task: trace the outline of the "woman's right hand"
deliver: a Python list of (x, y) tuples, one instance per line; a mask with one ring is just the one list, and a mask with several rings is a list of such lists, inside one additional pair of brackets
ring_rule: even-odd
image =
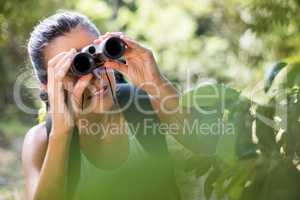
[[(82, 95), (85, 89), (88, 85), (92, 77), (91, 74), (80, 77), (74, 85), (73, 80), (67, 79), (66, 73), (67, 74), (71, 66), (74, 57), (76, 53), (76, 49), (72, 49), (67, 52), (63, 52), (57, 55), (50, 60), (49, 60), (47, 69), (48, 73), (48, 81), (47, 88), (49, 100), (51, 116), (52, 118), (52, 132), (56, 132), (69, 133), (74, 125), (74, 120), (76, 115), (77, 109), (82, 103)], [(68, 91), (68, 95), (65, 96), (65, 91)], [(67, 105), (70, 101), (71, 106)], [(66, 99), (66, 96), (67, 96), (71, 99)]]

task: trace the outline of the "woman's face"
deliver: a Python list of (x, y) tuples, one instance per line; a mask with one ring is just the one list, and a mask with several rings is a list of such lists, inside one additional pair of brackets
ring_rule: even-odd
[[(109, 81), (110, 79), (112, 89), (114, 92), (116, 87), (116, 83), (113, 71), (109, 69), (105, 70), (98, 70), (98, 78), (94, 75), (89, 85), (85, 90), (83, 97), (83, 104), (84, 110), (86, 114), (91, 113), (102, 113), (111, 109), (114, 103), (112, 94), (110, 88)], [(97, 37), (91, 33), (80, 27), (76, 27), (70, 32), (62, 36), (56, 38), (46, 47), (44, 52), (45, 58), (46, 63), (59, 53), (67, 51), (74, 48), (79, 52), (82, 48), (92, 43)], [(64, 80), (64, 85), (65, 89), (71, 92), (69, 87), (70, 83), (75, 84), (79, 78), (69, 73), (68, 73)], [(108, 76), (106, 76), (106, 71)]]

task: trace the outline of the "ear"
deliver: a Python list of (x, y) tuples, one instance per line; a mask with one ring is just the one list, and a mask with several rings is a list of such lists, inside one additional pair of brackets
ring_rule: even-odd
[(41, 83), (40, 86), (41, 91), (43, 91), (47, 92), (47, 84), (45, 84)]

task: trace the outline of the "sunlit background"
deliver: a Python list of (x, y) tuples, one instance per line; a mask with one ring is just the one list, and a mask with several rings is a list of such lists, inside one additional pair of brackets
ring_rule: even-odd
[[(300, 38), (300, 3), (296, 0), (163, 0), (104, 0), (68, 0), (64, 1), (56, 0), (0, 0), (0, 112), (0, 199), (20, 199), (22, 192), (22, 180), (20, 166), (20, 151), (23, 137), (27, 130), (36, 123), (36, 114), (28, 115), (18, 108), (14, 100), (13, 89), (17, 77), (25, 72), (31, 72), (31, 68), (26, 51), (26, 43), (33, 28), (40, 20), (54, 13), (59, 9), (75, 10), (86, 14), (99, 28), (102, 33), (120, 31), (139, 41), (154, 51), (160, 70), (183, 92), (188, 82), (195, 86), (205, 80), (211, 80), (227, 84), (242, 91), (246, 94), (264, 78), (264, 74), (273, 63), (279, 60), (294, 59), (299, 54)], [(40, 103), (36, 95), (38, 91), (31, 88), (38, 86), (38, 82), (28, 81), (22, 92), (22, 98), (26, 104), (38, 108)]]

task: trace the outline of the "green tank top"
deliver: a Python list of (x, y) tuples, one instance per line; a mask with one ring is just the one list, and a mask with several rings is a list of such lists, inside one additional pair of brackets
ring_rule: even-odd
[(81, 176), (79, 180), (78, 188), (75, 197), (76, 200), (152, 200), (179, 200), (179, 191), (175, 182), (174, 171), (171, 160), (166, 158), (156, 158), (145, 151), (139, 142), (135, 137), (130, 137), (129, 142), (129, 155), (127, 160), (119, 168), (111, 170), (101, 170), (92, 164), (82, 152), (81, 155)]
[[(164, 146), (164, 138), (159, 135), (152, 135), (147, 131), (138, 135), (140, 140), (138, 140), (130, 134), (129, 145), (129, 155), (127, 160), (123, 165), (116, 169), (110, 170), (102, 170), (93, 165), (80, 150), (78, 143), (78, 133), (76, 139), (72, 140), (71, 144), (70, 169), (76, 169), (78, 163), (81, 167), (79, 181), (77, 182), (77, 176), (70, 173), (68, 175), (72, 177), (69, 182), (79, 183), (75, 192), (71, 186), (71, 199), (74, 200), (160, 200), (179, 200), (180, 194), (175, 182), (174, 169), (171, 159), (168, 155), (166, 146)], [(141, 119), (151, 119), (155, 121), (155, 116), (151, 115), (144, 116), (135, 106), (136, 102), (130, 95), (145, 97), (145, 92), (127, 84), (118, 84), (117, 100), (121, 107), (128, 107), (124, 112), (125, 118), (134, 124), (141, 123)], [(138, 105), (142, 106), (143, 110), (151, 110), (152, 108), (148, 98), (138, 98)], [(46, 126), (48, 137), (51, 130), (51, 118), (49, 114), (46, 118)], [(143, 139), (143, 147), (139, 142)], [(80, 155), (80, 164), (78, 159), (77, 155)], [(149, 150), (145, 152), (144, 147)], [(76, 170), (73, 171), (77, 174)], [(152, 155), (154, 153), (157, 155)]]

